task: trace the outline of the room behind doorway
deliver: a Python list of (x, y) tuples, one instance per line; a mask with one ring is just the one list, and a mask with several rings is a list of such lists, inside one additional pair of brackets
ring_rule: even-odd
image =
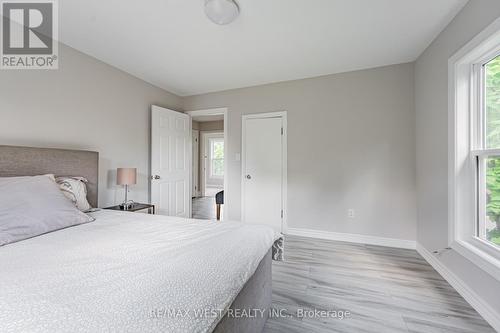
[[(193, 163), (192, 218), (216, 220), (216, 203), (215, 198), (216, 194), (224, 190), (224, 183), (225, 171), (224, 164), (225, 160), (224, 133), (224, 114), (217, 115), (192, 115), (193, 141)], [(223, 215), (223, 207), (221, 211)]]

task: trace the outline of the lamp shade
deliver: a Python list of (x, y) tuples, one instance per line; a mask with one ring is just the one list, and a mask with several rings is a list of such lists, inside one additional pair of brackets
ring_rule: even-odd
[(117, 168), (117, 185), (132, 185), (136, 184), (137, 178), (137, 169), (135, 168)]

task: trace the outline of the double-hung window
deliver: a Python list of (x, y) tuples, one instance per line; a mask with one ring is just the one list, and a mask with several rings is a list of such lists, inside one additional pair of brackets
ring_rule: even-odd
[(473, 131), (475, 140), (471, 153), (474, 161), (476, 171), (475, 176), (477, 204), (476, 202), (475, 237), (489, 245), (493, 246), (492, 250), (500, 250), (500, 49), (492, 58), (488, 57), (481, 62), (474, 64), (473, 74), (477, 83), (473, 92), (478, 95), (472, 100), (476, 102), (474, 115), (476, 119)]
[(210, 152), (210, 166), (209, 164), (210, 176), (212, 178), (223, 178), (224, 174), (224, 138), (209, 138)]
[(451, 247), (500, 281), (500, 20), (497, 20), (472, 40), (449, 59), (449, 181), (449, 238)]

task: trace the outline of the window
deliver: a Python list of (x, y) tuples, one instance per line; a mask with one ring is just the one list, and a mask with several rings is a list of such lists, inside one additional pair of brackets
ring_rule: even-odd
[(449, 201), (448, 207), (449, 229), (449, 246), (500, 281), (500, 20), (497, 20), (473, 39), (449, 59), (448, 67), (449, 77)]
[(224, 138), (209, 138), (210, 152), (210, 178), (222, 178), (224, 175)]
[(495, 246), (500, 246), (500, 125), (500, 56), (497, 56), (484, 63), (476, 64), (476, 68), (478, 77), (478, 110), (477, 114), (478, 120), (475, 130), (478, 141), (476, 146), (472, 153), (477, 164), (477, 197), (478, 201), (477, 205), (476, 236), (482, 240), (487, 242)]

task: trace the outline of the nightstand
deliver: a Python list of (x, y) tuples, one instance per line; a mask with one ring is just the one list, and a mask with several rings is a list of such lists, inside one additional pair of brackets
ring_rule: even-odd
[(119, 206), (121, 205), (117, 205), (113, 206), (104, 208), (104, 209), (115, 210), (131, 212), (134, 212), (142, 210), (147, 209), (149, 214), (155, 214), (155, 205), (151, 204), (135, 203), (134, 203), (132, 207), (126, 210)]

